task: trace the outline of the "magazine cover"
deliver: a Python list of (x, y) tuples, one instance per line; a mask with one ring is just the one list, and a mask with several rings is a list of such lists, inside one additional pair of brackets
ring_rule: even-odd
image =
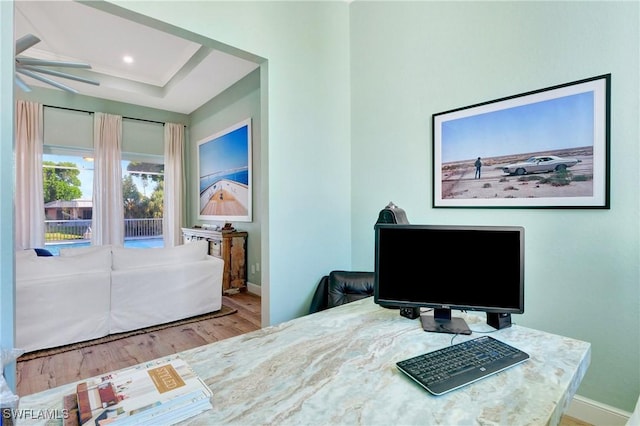
[[(79, 424), (105, 425), (110, 424), (124, 425), (145, 422), (156, 424), (170, 424), (178, 422), (212, 408), (211, 400), (212, 392), (184, 360), (177, 358), (155, 360), (133, 367), (115, 372), (78, 384), (76, 391), (75, 400)], [(70, 399), (67, 395), (66, 400)]]

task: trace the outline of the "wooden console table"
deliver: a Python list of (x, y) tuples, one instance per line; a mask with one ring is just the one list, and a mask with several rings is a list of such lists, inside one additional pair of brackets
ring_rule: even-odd
[(240, 231), (217, 231), (200, 228), (182, 228), (183, 238), (184, 243), (186, 244), (194, 240), (207, 240), (209, 244), (208, 254), (220, 258), (224, 261), (223, 281), (222, 288), (224, 294), (233, 294), (241, 291), (245, 291), (247, 287), (247, 263), (246, 242), (248, 233)]

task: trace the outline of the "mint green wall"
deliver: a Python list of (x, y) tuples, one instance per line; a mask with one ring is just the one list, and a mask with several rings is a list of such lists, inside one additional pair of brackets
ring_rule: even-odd
[[(198, 180), (197, 169), (197, 154), (198, 142), (231, 126), (246, 119), (251, 117), (252, 144), (252, 222), (233, 222), (234, 227), (239, 230), (248, 232), (247, 247), (247, 278), (249, 283), (261, 286), (261, 276), (260, 267), (255, 266), (261, 262), (261, 232), (263, 217), (262, 199), (263, 173), (261, 165), (261, 157), (262, 136), (261, 132), (260, 69), (257, 69), (225, 91), (195, 111), (190, 116), (191, 120), (189, 144), (187, 150), (187, 195), (188, 204), (186, 221), (188, 226), (206, 223), (215, 223), (223, 226), (222, 222), (203, 221), (198, 219), (199, 190), (197, 184)], [(259, 290), (253, 287), (253, 291)]]
[[(406, 210), (409, 222), (435, 224), (522, 224), (526, 230), (526, 278), (525, 315), (515, 317), (516, 323), (592, 342), (592, 362), (578, 394), (631, 412), (640, 391), (640, 320), (638, 148), (639, 86), (639, 2), (363, 2), (355, 1), (350, 7), (352, 90), (352, 236), (354, 268), (370, 268), (373, 261), (373, 224), (378, 212), (390, 199)], [(431, 114), (611, 72), (612, 76), (611, 167), (611, 210), (432, 209), (432, 203)], [(489, 283), (500, 271), (486, 271)]]
[(71, 95), (65, 92), (55, 89), (42, 88), (33, 86), (31, 92), (27, 93), (17, 90), (15, 94), (15, 99), (22, 99), (41, 103), (45, 105), (88, 111), (101, 112), (120, 115), (124, 117), (162, 122), (168, 122), (181, 123), (187, 125), (189, 124), (189, 115), (135, 105), (87, 96), (80, 94)]
[(348, 4), (343, 2), (136, 2), (120, 1), (118, 5), (256, 55), (268, 61), (262, 68), (268, 71), (268, 83), (261, 84), (261, 102), (266, 103), (268, 111), (262, 110), (262, 164), (269, 164), (262, 172), (263, 198), (262, 234), (262, 263), (263, 325), (274, 324), (305, 314), (315, 287), (321, 276), (333, 269), (349, 268), (351, 263), (350, 139), (349, 52)]

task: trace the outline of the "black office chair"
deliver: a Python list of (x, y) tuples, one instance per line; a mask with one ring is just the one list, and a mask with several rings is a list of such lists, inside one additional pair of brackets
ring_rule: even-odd
[(310, 305), (309, 313), (313, 313), (372, 296), (374, 293), (374, 272), (350, 271), (333, 271), (328, 275), (323, 277), (318, 284)]

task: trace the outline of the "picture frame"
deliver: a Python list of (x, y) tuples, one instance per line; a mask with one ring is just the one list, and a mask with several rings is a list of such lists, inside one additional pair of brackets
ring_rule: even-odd
[[(575, 208), (610, 209), (610, 99), (611, 73), (443, 112), (432, 114), (433, 208)], [(476, 160), (480, 161), (478, 171), (475, 165)]]
[(198, 219), (203, 220), (230, 222), (252, 222), (252, 139), (251, 118), (247, 118), (221, 131), (207, 137), (197, 142), (198, 188), (199, 197), (198, 206)]

